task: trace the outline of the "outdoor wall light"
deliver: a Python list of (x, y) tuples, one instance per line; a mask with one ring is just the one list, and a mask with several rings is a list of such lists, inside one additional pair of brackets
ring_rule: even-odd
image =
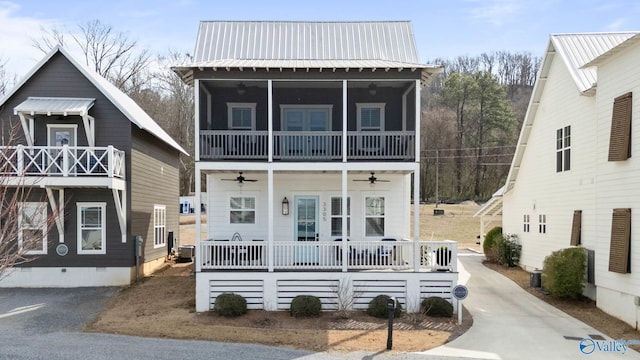
[(289, 215), (289, 202), (287, 198), (285, 197), (282, 202), (282, 215)]
[(237, 87), (237, 91), (238, 95), (244, 95), (246, 92), (246, 85), (242, 83), (240, 83)]
[(375, 84), (371, 83), (368, 87), (368, 91), (371, 96), (375, 96), (377, 93), (377, 86)]

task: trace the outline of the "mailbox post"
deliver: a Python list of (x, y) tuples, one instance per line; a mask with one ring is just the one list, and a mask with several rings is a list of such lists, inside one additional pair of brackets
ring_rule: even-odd
[(459, 326), (462, 322), (462, 300), (466, 299), (468, 295), (468, 290), (466, 286), (462, 285), (458, 285), (453, 288), (452, 293), (453, 297), (457, 300), (458, 308), (457, 306), (458, 318), (458, 324)]
[(388, 318), (388, 329), (387, 346), (387, 350), (392, 350), (393, 323), (396, 304), (396, 300), (394, 297), (390, 297), (387, 302)]

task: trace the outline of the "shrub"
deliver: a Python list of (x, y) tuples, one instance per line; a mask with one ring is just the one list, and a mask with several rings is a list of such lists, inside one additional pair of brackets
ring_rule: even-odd
[(520, 258), (522, 246), (519, 244), (517, 234), (505, 234), (498, 237), (494, 247), (497, 252), (498, 262), (503, 265), (506, 265), (510, 267), (516, 266), (518, 263)]
[(545, 258), (542, 273), (542, 285), (552, 296), (570, 298), (574, 299), (579, 298), (582, 294), (584, 284), (583, 283), (586, 271), (586, 258), (584, 248), (576, 247), (578, 248), (569, 248), (556, 251)]
[[(379, 295), (372, 299), (368, 306), (367, 313), (372, 316), (379, 318), (388, 318), (387, 303), (390, 297), (386, 295)], [(402, 308), (400, 302), (396, 302), (396, 307), (394, 311), (394, 316), (398, 318), (401, 314)]]
[(214, 311), (223, 316), (228, 317), (237, 317), (242, 315), (247, 312), (247, 304), (245, 299), (240, 295), (232, 293), (224, 293), (216, 297), (214, 308)]
[(493, 227), (489, 232), (486, 233), (483, 243), (483, 251), (487, 260), (495, 262), (498, 260), (498, 256), (496, 247), (496, 243), (501, 236), (502, 238), (502, 227)]
[(440, 297), (429, 297), (422, 300), (421, 306), (421, 312), (426, 315), (434, 317), (452, 317), (453, 313), (453, 305), (447, 301)]
[(321, 315), (321, 302), (319, 298), (314, 296), (304, 295), (298, 295), (292, 300), (290, 308), (291, 315), (295, 317), (313, 317)]

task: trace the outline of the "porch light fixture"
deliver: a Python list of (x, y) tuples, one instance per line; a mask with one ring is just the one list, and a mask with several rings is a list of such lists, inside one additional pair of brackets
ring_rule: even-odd
[(375, 96), (377, 93), (377, 86), (373, 83), (371, 83), (368, 87), (368, 91), (371, 96)]
[(282, 202), (282, 215), (289, 215), (289, 202), (287, 198), (285, 196)]
[(243, 83), (239, 83), (237, 87), (237, 91), (238, 95), (244, 95), (246, 92), (246, 85), (243, 84)]

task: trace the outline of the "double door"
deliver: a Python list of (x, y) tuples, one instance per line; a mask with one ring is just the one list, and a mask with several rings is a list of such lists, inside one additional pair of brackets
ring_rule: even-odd
[(329, 156), (330, 144), (330, 107), (283, 107), (283, 114), (282, 129), (287, 133), (281, 143), (281, 152), (284, 157), (299, 158), (307, 158)]

